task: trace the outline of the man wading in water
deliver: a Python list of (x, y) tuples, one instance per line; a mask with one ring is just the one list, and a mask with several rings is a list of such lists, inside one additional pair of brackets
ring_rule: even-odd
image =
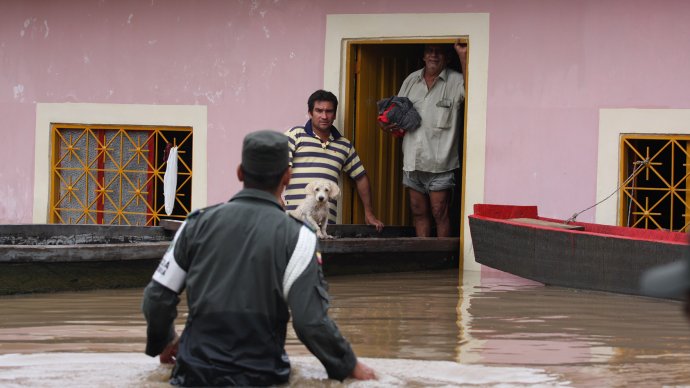
[[(293, 326), (298, 337), (324, 366), (330, 378), (343, 381), (347, 377), (364, 380), (376, 378), (373, 370), (358, 361), (348, 342), (328, 315), (329, 299), (321, 268), (316, 235), (308, 226), (286, 214), (280, 204), (280, 196), (290, 179), (288, 136), (272, 131), (259, 131), (246, 136), (243, 143), (242, 160), (236, 174), (245, 187), (228, 202), (192, 212), (180, 228), (145, 291), (142, 309), (147, 321), (146, 355), (160, 355), (161, 362), (175, 363), (170, 384), (185, 386), (251, 386), (283, 384), (289, 382), (290, 364), (284, 348), (288, 321), (292, 312)], [(180, 293), (186, 289), (189, 312), (186, 324), (178, 343), (174, 325)]]

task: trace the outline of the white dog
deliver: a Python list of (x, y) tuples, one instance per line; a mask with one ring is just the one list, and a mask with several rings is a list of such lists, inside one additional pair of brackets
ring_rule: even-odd
[(337, 199), (340, 192), (338, 185), (334, 182), (322, 179), (313, 181), (307, 185), (305, 189), (307, 193), (306, 197), (302, 203), (294, 210), (290, 213), (295, 217), (301, 219), (312, 224), (317, 230), (317, 236), (320, 238), (334, 238), (326, 233), (328, 221), (329, 207), (328, 203), (330, 199)]

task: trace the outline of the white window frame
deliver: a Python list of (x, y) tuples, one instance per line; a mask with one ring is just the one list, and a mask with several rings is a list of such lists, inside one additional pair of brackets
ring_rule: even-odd
[[(596, 201), (602, 200), (614, 192), (620, 184), (619, 178), (620, 174), (619, 169), (621, 156), (620, 138), (624, 134), (690, 135), (690, 109), (599, 109), (599, 128)], [(600, 224), (617, 225), (619, 218), (618, 212), (619, 208), (620, 195), (614, 195), (608, 200), (603, 202), (596, 207), (595, 222)]]
[(193, 129), (192, 194), (191, 210), (207, 206), (207, 107), (200, 105), (154, 105), (79, 103), (36, 103), (34, 186), (33, 223), (47, 223), (50, 204), (50, 189), (51, 123), (133, 125), (187, 126)]

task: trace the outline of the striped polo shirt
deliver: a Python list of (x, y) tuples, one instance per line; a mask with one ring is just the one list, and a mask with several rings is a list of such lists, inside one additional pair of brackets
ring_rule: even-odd
[[(289, 137), (290, 155), (290, 161), (292, 168), (292, 174), (291, 179), (284, 193), (284, 198), (287, 210), (295, 210), (306, 196), (305, 186), (316, 179), (328, 179), (338, 184), (341, 171), (347, 174), (355, 181), (366, 174), (364, 168), (356, 151), (350, 141), (341, 135), (333, 125), (330, 130), (329, 141), (323, 143), (313, 131), (311, 121), (307, 121), (304, 127), (295, 127), (284, 133)], [(329, 223), (335, 223), (337, 214), (337, 201), (329, 201)]]

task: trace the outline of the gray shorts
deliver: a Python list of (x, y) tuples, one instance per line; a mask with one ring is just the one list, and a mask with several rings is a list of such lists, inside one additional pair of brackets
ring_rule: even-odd
[(427, 194), (432, 191), (441, 191), (453, 189), (455, 185), (454, 173), (451, 171), (439, 173), (435, 173), (419, 171), (403, 171), (403, 185), (421, 193)]

